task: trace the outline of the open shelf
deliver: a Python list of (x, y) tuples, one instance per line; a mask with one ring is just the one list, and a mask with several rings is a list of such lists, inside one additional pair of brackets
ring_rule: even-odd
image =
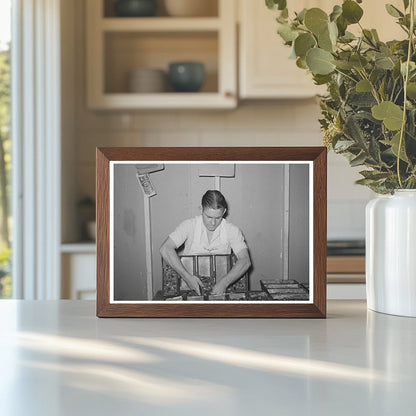
[[(105, 94), (117, 94), (130, 93), (128, 86), (128, 79), (130, 71), (139, 68), (148, 68), (164, 70), (167, 81), (169, 63), (179, 61), (194, 61), (203, 62), (205, 69), (205, 80), (201, 90), (193, 95), (203, 93), (218, 93), (218, 40), (215, 32), (192, 33), (184, 32), (143, 33), (129, 32), (112, 32), (105, 34), (104, 46), (105, 56), (105, 85), (104, 90)], [(166, 90), (162, 93), (175, 93), (168, 82), (166, 82)], [(174, 98), (180, 100), (184, 94), (180, 94)]]
[(140, 32), (155, 31), (163, 32), (170, 31), (209, 31), (218, 30), (220, 27), (220, 20), (217, 18), (182, 18), (162, 17), (158, 18), (113, 18), (103, 19), (101, 23), (101, 27), (103, 31), (136, 31)]
[[(169, 108), (204, 109), (236, 108), (237, 102), (236, 45), (236, 28), (235, 3), (228, 0), (213, 0), (218, 11), (214, 17), (168, 17), (162, 10), (160, 15), (153, 17), (114, 17), (112, 1), (90, 0), (86, 3), (87, 11), (87, 97), (88, 107), (92, 109), (164, 109)], [(151, 93), (138, 93), (136, 89), (129, 88), (129, 75), (132, 71), (144, 68), (161, 70), (165, 72), (166, 80), (170, 62), (194, 61), (203, 63), (205, 70), (205, 80), (199, 92), (185, 93), (176, 93), (167, 81), (165, 87), (158, 89), (150, 89)], [(146, 88), (139, 91), (150, 91)]]

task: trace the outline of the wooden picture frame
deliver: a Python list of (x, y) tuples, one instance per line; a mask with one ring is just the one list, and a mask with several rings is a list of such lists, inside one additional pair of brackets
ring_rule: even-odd
[[(137, 147), (133, 148), (97, 148), (96, 155), (97, 247), (97, 317), (110, 317), (281, 318), (326, 318), (326, 235), (327, 189), (326, 176), (327, 150), (323, 147), (292, 147), (186, 148)], [(254, 281), (253, 291), (238, 295), (227, 293), (219, 302), (207, 293), (202, 301), (193, 301), (189, 291), (179, 297), (167, 297), (160, 274), (166, 272), (158, 261), (151, 263), (159, 257), (158, 247), (161, 243), (160, 235), (171, 235), (175, 207), (182, 214), (192, 189), (212, 188), (219, 186), (224, 165), (234, 165), (235, 177), (221, 179), (224, 185), (234, 197), (231, 212), (250, 229), (270, 218), (282, 220), (276, 227), (289, 232), (274, 233), (280, 252), (272, 244), (270, 249), (256, 252), (270, 243), (262, 241), (262, 232), (252, 232), (247, 244), (253, 252), (250, 278)], [(307, 297), (297, 296), (288, 288), (289, 297), (279, 297), (289, 280), (299, 285), (296, 293), (309, 293)], [(270, 259), (284, 258), (278, 264), (279, 276), (264, 275), (262, 267), (274, 270)], [(137, 293), (147, 288), (147, 298), (131, 294), (130, 284), (138, 285)], [(292, 269), (300, 265), (307, 270), (307, 274), (299, 272), (293, 280)], [(159, 235), (150, 245), (149, 234), (152, 230)], [(126, 274), (123, 268), (134, 259), (135, 263)], [(306, 218), (307, 226), (292, 228)], [(290, 237), (281, 242), (279, 236), (289, 234), (294, 229)], [(150, 218), (150, 208), (154, 206), (156, 218)], [(209, 177), (211, 169), (219, 177)], [(140, 251), (132, 242), (140, 241)], [(290, 244), (295, 244), (292, 256)], [(270, 202), (271, 198), (276, 201), (276, 207)], [(249, 197), (256, 195), (256, 203)], [(307, 248), (300, 252), (303, 243)], [(295, 253), (307, 253), (297, 257)], [(182, 178), (182, 172), (189, 176)], [(188, 190), (180, 191), (184, 186)]]

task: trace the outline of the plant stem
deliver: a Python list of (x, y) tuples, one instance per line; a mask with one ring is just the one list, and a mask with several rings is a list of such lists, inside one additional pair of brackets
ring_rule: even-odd
[(414, 27), (414, 0), (410, 0), (410, 26), (408, 42), (408, 51), (406, 63), (406, 69), (404, 79), (404, 92), (403, 113), (398, 150), (397, 159), (397, 172), (400, 189), (404, 187), (403, 186), (400, 171), (400, 158), (403, 144), (406, 125), (407, 96), (407, 85), (409, 78), (409, 70), (413, 47)]
[(364, 68), (363, 67), (361, 72), (360, 70), (360, 74), (364, 80), (365, 79), (370, 85), (372, 94), (378, 105), (379, 103), (380, 105), (380, 100), (378, 94), (378, 93), (374, 85), (369, 78), (366, 73)]
[(344, 76), (347, 78), (348, 78), (355, 83), (359, 82), (354, 78), (338, 69), (339, 68), (335, 68), (335, 71)]

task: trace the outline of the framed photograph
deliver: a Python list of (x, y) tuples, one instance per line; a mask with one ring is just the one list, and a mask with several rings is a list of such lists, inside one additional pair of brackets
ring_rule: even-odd
[(326, 149), (322, 147), (160, 148), (97, 148), (97, 317), (171, 317), (272, 318), (276, 317), (322, 318), (326, 317)]

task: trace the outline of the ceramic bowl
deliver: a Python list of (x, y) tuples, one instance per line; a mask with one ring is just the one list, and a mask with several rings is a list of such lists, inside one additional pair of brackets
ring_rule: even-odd
[(196, 92), (200, 90), (204, 82), (205, 76), (205, 71), (204, 64), (200, 62), (182, 61), (184, 62), (174, 62), (169, 64), (169, 79), (173, 89), (178, 92)]
[(128, 78), (128, 91), (132, 93), (159, 93), (167, 91), (167, 75), (165, 71), (160, 69), (146, 68), (137, 68), (130, 71)]
[(174, 17), (186, 17), (209, 16), (218, 16), (218, 4), (217, 0), (166, 0), (164, 1), (167, 14)]
[(157, 11), (157, 4), (156, 0), (118, 0), (114, 5), (114, 9), (116, 16), (123, 17), (141, 17), (154, 16)]

